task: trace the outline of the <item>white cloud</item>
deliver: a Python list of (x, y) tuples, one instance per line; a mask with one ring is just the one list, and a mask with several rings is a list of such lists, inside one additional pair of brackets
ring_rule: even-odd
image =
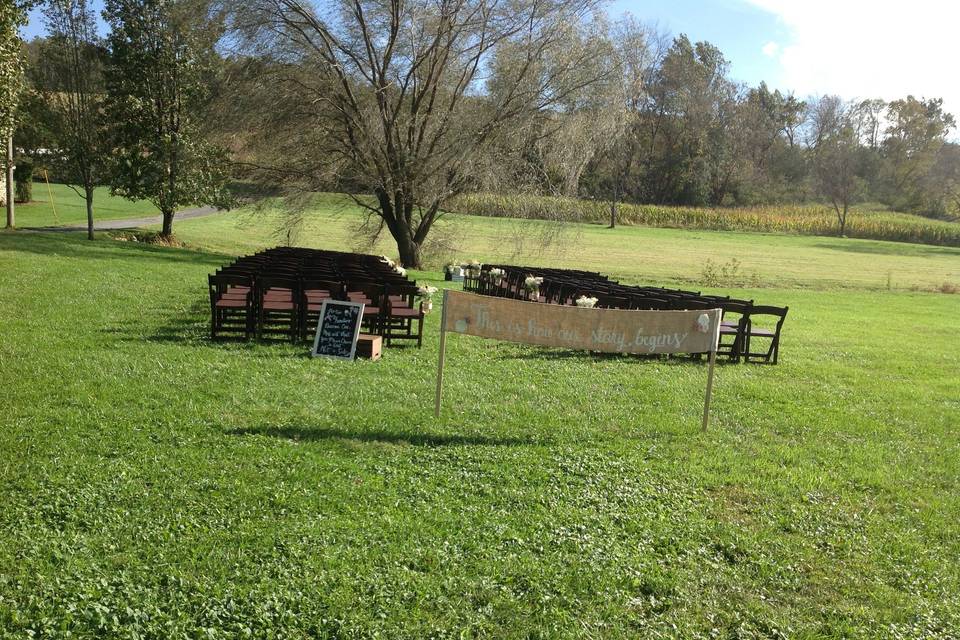
[(778, 52), (780, 47), (775, 41), (770, 41), (763, 45), (762, 50), (763, 54), (768, 57), (774, 57)]
[[(793, 91), (798, 95), (833, 93), (845, 98), (881, 97), (888, 100), (904, 97), (909, 94), (919, 97), (943, 97), (946, 110), (960, 116), (960, 84), (957, 80), (957, 26), (960, 22), (960, 4), (941, 0), (913, 0), (908, 3), (880, 0), (744, 0), (751, 4), (777, 16), (790, 33), (789, 40), (778, 46), (782, 77), (774, 84)], [(768, 54), (771, 42), (763, 47), (764, 54)]]

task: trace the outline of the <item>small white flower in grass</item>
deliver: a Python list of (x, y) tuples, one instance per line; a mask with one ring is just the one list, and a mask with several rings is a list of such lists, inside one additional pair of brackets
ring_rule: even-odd
[(576, 299), (575, 302), (576, 306), (583, 308), (594, 308), (597, 302), (598, 302), (598, 298), (594, 297), (589, 297), (584, 295)]

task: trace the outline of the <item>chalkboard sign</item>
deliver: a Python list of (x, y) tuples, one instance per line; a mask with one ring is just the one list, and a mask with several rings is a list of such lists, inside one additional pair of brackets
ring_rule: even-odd
[(353, 302), (330, 300), (325, 300), (322, 304), (312, 352), (313, 357), (321, 356), (340, 359), (352, 360), (354, 357), (365, 304)]

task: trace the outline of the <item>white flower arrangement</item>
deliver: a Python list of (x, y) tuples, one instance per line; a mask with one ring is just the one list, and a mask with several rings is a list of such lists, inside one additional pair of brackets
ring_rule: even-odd
[(505, 276), (505, 270), (498, 268), (492, 268), (489, 272), (490, 278), (494, 280), (499, 280)]
[(543, 277), (535, 277), (531, 275), (526, 277), (524, 281), (523, 286), (524, 290), (530, 293), (538, 292), (543, 282)]
[(707, 333), (710, 328), (710, 319), (708, 314), (704, 313), (699, 315), (696, 321), (696, 328), (698, 332), (703, 333)]
[(398, 265), (394, 265), (393, 267), (395, 272), (402, 277), (406, 277), (406, 269)]
[(386, 263), (386, 264), (392, 268), (395, 267), (395, 263), (392, 259), (385, 255), (384, 255), (380, 257), (382, 262)]
[(478, 277), (480, 273), (482, 264), (474, 260), (472, 260), (467, 263), (466, 268), (467, 272), (473, 277)]
[(427, 301), (431, 301), (433, 296), (438, 292), (438, 288), (433, 286), (426, 285), (418, 288), (418, 296), (423, 299)]
[(576, 306), (583, 308), (594, 308), (598, 300), (596, 297), (589, 297), (584, 295), (579, 297), (575, 301)]

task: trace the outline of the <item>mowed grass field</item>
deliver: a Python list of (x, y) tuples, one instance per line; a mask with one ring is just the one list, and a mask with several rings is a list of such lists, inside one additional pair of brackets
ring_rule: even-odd
[[(210, 343), (205, 276), (232, 256), (272, 243), (270, 218), (233, 213), (174, 224), (189, 250), (106, 240), (89, 243), (78, 234), (0, 234), (0, 487), (0, 637), (181, 638), (958, 638), (960, 622), (960, 296), (931, 292), (946, 280), (956, 282), (960, 250), (852, 240), (649, 229), (574, 228), (556, 251), (531, 254), (511, 221), (451, 217), (440, 231), (464, 258), (593, 267), (635, 282), (694, 283), (707, 257), (719, 264), (738, 256), (752, 287), (721, 290), (789, 307), (779, 366), (722, 364), (717, 370), (711, 430), (698, 431), (707, 367), (694, 361), (599, 357), (454, 336), (448, 342), (444, 412), (432, 418), (439, 312), (429, 315), (424, 348), (391, 347), (380, 362), (310, 360), (305, 345)], [(300, 242), (343, 249), (357, 214), (332, 201), (313, 217)], [(411, 274), (439, 285), (438, 270)]]
[[(35, 180), (33, 186), (33, 197), (30, 203), (17, 203), (15, 207), (16, 223), (17, 227), (47, 227), (71, 224), (86, 224), (87, 217), (85, 200), (68, 186), (54, 183), (48, 185), (42, 181)], [(137, 218), (158, 215), (158, 210), (154, 205), (146, 201), (131, 201), (111, 196), (107, 187), (99, 187), (95, 189), (94, 204), (94, 221)]]
[[(723, 284), (748, 287), (878, 290), (935, 290), (946, 284), (960, 287), (960, 248), (880, 241), (809, 236), (719, 231), (699, 231), (631, 226), (608, 230), (605, 226), (445, 214), (433, 230), (434, 251), (426, 257), (428, 266), (439, 272), (448, 261), (476, 260), (531, 265), (556, 265), (600, 271), (627, 282), (673, 284), (686, 287), (702, 285), (708, 260), (719, 267), (738, 260), (737, 272)], [(175, 232), (180, 239), (197, 249), (235, 255), (288, 242), (284, 221), (290, 218), (282, 208), (260, 207), (175, 223)], [(290, 238), (293, 243), (317, 247), (336, 247), (397, 256), (396, 247), (385, 230), (373, 246), (356, 233), (361, 214), (347, 197), (324, 193)]]

